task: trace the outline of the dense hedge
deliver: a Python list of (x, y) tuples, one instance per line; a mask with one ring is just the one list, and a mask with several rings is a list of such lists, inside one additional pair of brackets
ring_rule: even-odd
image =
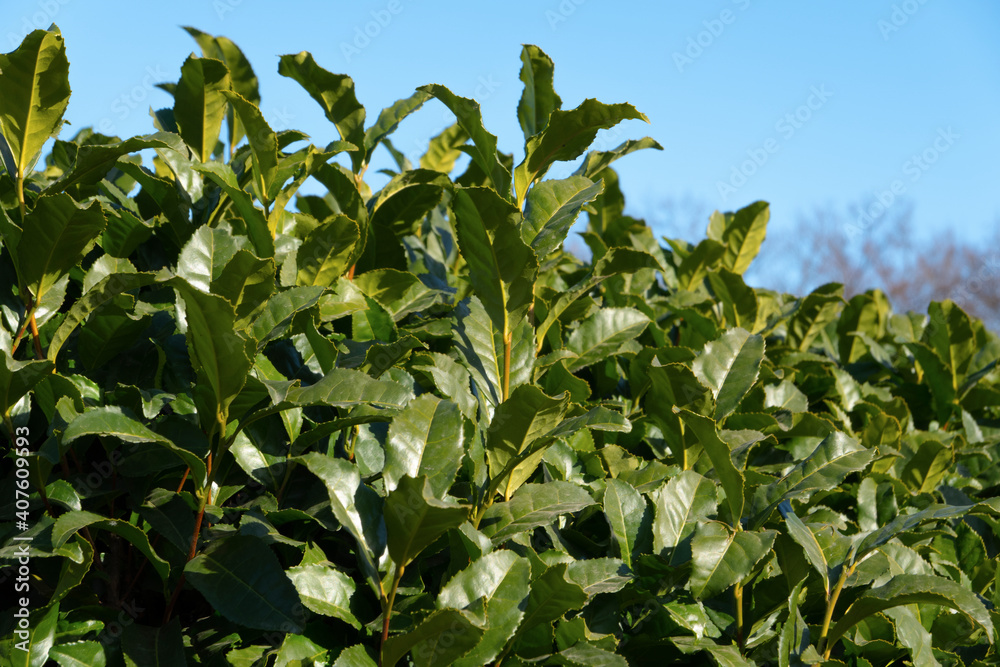
[[(153, 113), (154, 134), (122, 140), (83, 129), (35, 163), (47, 139), (57, 136), (70, 93), (65, 45), (57, 30), (31, 32), (17, 51), (0, 57), (0, 125), (5, 141), (0, 179), (0, 410), (8, 441), (3, 470), (5, 593), (0, 652), (16, 665), (338, 665), (494, 665), (835, 664), (996, 665), (997, 583), (999, 340), (952, 302), (932, 303), (927, 315), (895, 313), (878, 290), (845, 299), (836, 283), (801, 297), (750, 287), (741, 278), (763, 243), (770, 210), (763, 201), (712, 218), (699, 244), (657, 238), (644, 222), (627, 216), (613, 161), (635, 150), (661, 147), (649, 137), (587, 153), (599, 130), (644, 116), (630, 105), (587, 101), (567, 111), (553, 89), (553, 62), (536, 46), (521, 51), (523, 160), (499, 152), (475, 102), (430, 84), (368, 120), (349, 77), (324, 70), (308, 53), (280, 57), (279, 73), (298, 81), (334, 125), (318, 147), (297, 130), (273, 132), (261, 114), (254, 70), (233, 42), (189, 29), (205, 56), (188, 58), (169, 90), (176, 104)], [(397, 124), (434, 97), (457, 117), (414, 166), (389, 143)], [(365, 170), (380, 144), (396, 159), (387, 184), (373, 194)], [(562, 241), (582, 215), (588, 260), (564, 252)], [(571, 177), (546, 180), (550, 165), (583, 157)], [(308, 179), (323, 186), (323, 196), (297, 194)]]

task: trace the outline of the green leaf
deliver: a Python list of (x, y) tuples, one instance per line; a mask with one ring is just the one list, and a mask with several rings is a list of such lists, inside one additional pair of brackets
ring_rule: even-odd
[(513, 171), (518, 208), (522, 206), (529, 186), (540, 179), (554, 162), (572, 160), (580, 156), (594, 140), (599, 130), (608, 129), (627, 119), (640, 119), (648, 122), (647, 117), (629, 104), (606, 105), (593, 99), (587, 99), (578, 107), (568, 111), (556, 110), (552, 112), (545, 128), (527, 140), (524, 159)]
[(810, 455), (792, 468), (779, 480), (766, 486), (758, 487), (753, 500), (754, 517), (751, 524), (755, 527), (761, 527), (782, 500), (804, 497), (816, 491), (837, 488), (850, 473), (864, 469), (875, 456), (875, 452), (866, 448), (850, 437), (838, 431), (824, 438)]
[(421, 169), (433, 170), (448, 174), (453, 170), (457, 159), (464, 153), (459, 149), (467, 144), (469, 135), (460, 124), (456, 123), (441, 132), (430, 140), (426, 153), (421, 157), (419, 165)]
[(456, 575), (441, 591), (437, 602), (438, 606), (465, 608), (475, 604), (478, 599), (483, 599), (485, 613), (484, 634), (476, 646), (454, 663), (455, 667), (478, 667), (489, 663), (497, 657), (507, 642), (514, 634), (524, 615), (523, 608), (530, 589), (530, 566), (525, 558), (515, 556), (510, 550), (501, 550), (486, 555), (473, 562), (470, 567)]
[(425, 394), (410, 402), (406, 408), (395, 416), (390, 426), (385, 448), (385, 463), (383, 474), (387, 491), (392, 491), (404, 476), (416, 477), (422, 475), (426, 477), (433, 496), (442, 499), (453, 483), (464, 454), (464, 420), (456, 404)]
[(202, 428), (211, 437), (214, 432), (225, 432), (230, 405), (243, 388), (253, 363), (255, 343), (236, 330), (235, 322), (236, 314), (232, 304), (222, 297), (201, 292), (179, 278), (171, 281), (183, 299), (187, 326), (186, 339), (192, 362), (198, 378), (194, 394)]
[(479, 527), (482, 532), (491, 538), (494, 544), (500, 544), (512, 536), (549, 524), (561, 515), (576, 512), (596, 503), (587, 491), (573, 483), (560, 481), (552, 481), (544, 484), (526, 484), (520, 487), (509, 501), (493, 504), (485, 512)]
[[(7, 640), (10, 646), (8, 655), (4, 656), (11, 667), (43, 667), (48, 664), (55, 641), (61, 606), (57, 603), (31, 612), (27, 620), (27, 628), (22, 630), (27, 632), (28, 637), (19, 636), (15, 637), (13, 633), (11, 639)], [(25, 650), (14, 646), (16, 640)]]
[(506, 333), (513, 329), (509, 321), (517, 321), (532, 301), (532, 284), (538, 261), (533, 252), (521, 239), (515, 221), (518, 215), (513, 206), (487, 188), (463, 188), (455, 193), (453, 203), (459, 244), (462, 254), (469, 266), (469, 280), (497, 330)]
[(124, 414), (119, 406), (107, 406), (105, 407), (91, 407), (73, 419), (64, 429), (62, 435), (62, 445), (68, 445), (80, 437), (95, 435), (106, 437), (113, 437), (127, 443), (153, 443), (168, 449), (180, 458), (191, 470), (192, 476), (199, 488), (203, 488), (207, 481), (207, 474), (204, 461), (193, 453), (178, 446), (169, 439), (153, 431), (139, 422)]
[(647, 509), (645, 498), (628, 483), (617, 479), (608, 479), (603, 501), (605, 515), (611, 528), (613, 538), (622, 559), (627, 566), (632, 567), (632, 558)]
[(402, 478), (396, 487), (387, 497), (384, 510), (389, 554), (398, 567), (404, 567), (448, 530), (459, 527), (468, 517), (471, 507), (434, 498), (426, 475), (415, 478), (407, 476)]
[(358, 644), (342, 651), (337, 659), (333, 664), (333, 667), (377, 667), (376, 663), (368, 653), (363, 645)]
[(737, 274), (743, 274), (757, 255), (764, 239), (769, 218), (769, 206), (767, 202), (757, 201), (741, 209), (734, 214), (730, 213), (721, 214), (717, 212), (713, 214), (709, 229), (721, 227), (722, 231), (714, 237), (710, 231), (710, 237), (725, 244), (726, 248), (722, 262), (724, 267)]
[(743, 398), (755, 384), (764, 355), (765, 345), (763, 337), (757, 334), (751, 334), (740, 327), (729, 330), (719, 338), (706, 344), (703, 352), (692, 364), (692, 370), (701, 383), (711, 390), (716, 401), (715, 420), (721, 421), (734, 412)]
[(730, 509), (732, 525), (737, 525), (742, 517), (744, 505), (744, 476), (735, 466), (732, 459), (730, 446), (720, 438), (716, 425), (711, 419), (685, 409), (681, 410), (673, 409), (680, 416), (687, 427), (691, 429), (709, 457), (726, 495), (726, 502)]
[(517, 111), (518, 119), (526, 140), (544, 130), (548, 123), (550, 114), (561, 107), (561, 98), (554, 92), (553, 81), (554, 65), (550, 57), (535, 45), (523, 45), (521, 53), (522, 66), (520, 72), (520, 79), (524, 84)]
[(568, 565), (564, 562), (547, 568), (543, 574), (532, 581), (531, 588), (525, 608), (524, 618), (514, 638), (511, 643), (516, 646), (519, 639), (524, 639), (527, 634), (527, 642), (533, 650), (548, 654), (551, 644), (544, 646), (545, 640), (541, 640), (540, 635), (544, 637), (550, 632), (549, 624), (561, 618), (566, 612), (583, 607), (587, 602), (588, 596), (579, 585), (566, 579)]
[[(478, 394), (484, 398), (489, 405), (495, 406), (501, 403), (503, 394), (503, 371), (504, 347), (502, 330), (495, 329), (491, 320), (482, 304), (476, 296), (472, 295), (458, 304), (456, 311), (457, 324), (455, 328), (454, 343), (470, 374)], [(510, 369), (510, 394), (519, 386), (530, 381), (535, 359), (535, 351), (531, 323), (525, 319), (513, 330)]]
[(213, 608), (234, 623), (255, 629), (300, 633), (304, 628), (305, 618), (300, 610), (299, 595), (270, 548), (257, 537), (238, 535), (211, 542), (205, 552), (188, 562), (184, 569), (186, 580), (201, 593)]
[(566, 574), (567, 579), (580, 585), (587, 594), (592, 597), (601, 593), (614, 593), (619, 591), (632, 580), (630, 571), (621, 560), (613, 558), (590, 558), (592, 559), (579, 560), (569, 563)]
[[(349, 76), (334, 74), (320, 67), (310, 53), (303, 51), (298, 54), (281, 56), (278, 71), (283, 76), (291, 78), (300, 84), (322, 108), (327, 119), (334, 124), (342, 140), (360, 148), (365, 145), (365, 109), (356, 98), (353, 81)], [(354, 151), (351, 155), (354, 172), (358, 174), (365, 157), (360, 151)]]
[(561, 180), (547, 180), (538, 184), (528, 195), (521, 232), (523, 240), (530, 245), (538, 258), (544, 258), (561, 247), (570, 229), (584, 206), (595, 199), (603, 190), (603, 182), (594, 183), (590, 179), (580, 176), (574, 176)]
[(458, 123), (473, 141), (474, 149), (469, 151), (473, 161), (490, 180), (493, 190), (503, 198), (509, 201), (511, 178), (510, 173), (500, 160), (497, 150), (497, 138), (484, 129), (479, 103), (474, 100), (457, 96), (444, 86), (437, 84), (430, 84), (419, 88), (417, 90), (428, 93), (442, 102), (456, 117)]
[(223, 89), (222, 95), (232, 106), (245, 129), (250, 148), (254, 173), (254, 182), (261, 200), (272, 201), (277, 195), (277, 191), (282, 185), (278, 177), (278, 141), (277, 137), (264, 118), (258, 106), (246, 99), (238, 93)]
[(890, 522), (864, 536), (857, 545), (853, 558), (856, 563), (872, 551), (897, 536), (908, 532), (920, 524), (928, 521), (945, 520), (963, 516), (976, 506), (972, 505), (941, 505), (933, 504), (923, 510), (909, 514), (898, 515)]
[(293, 407), (306, 407), (316, 405), (343, 407), (353, 407), (360, 404), (368, 404), (382, 408), (396, 409), (404, 407), (413, 396), (411, 389), (396, 382), (375, 379), (362, 372), (349, 369), (337, 368), (332, 370), (315, 383), (306, 387), (302, 387), (299, 380), (289, 381), (263, 381), (273, 403), (271, 407), (255, 412), (252, 417), (255, 419)]
[(823, 548), (810, 528), (797, 517), (788, 501), (782, 501), (778, 507), (786, 523), (787, 530), (792, 539), (801, 546), (806, 557), (819, 574), (824, 585), (824, 591), (828, 597), (830, 593), (829, 577), (830, 571), (830, 565), (827, 561)]
[(257, 343), (257, 352), (260, 352), (267, 343), (281, 336), (291, 325), (293, 317), (298, 313), (306, 310), (316, 304), (324, 290), (322, 286), (303, 286), (290, 288), (275, 293), (268, 299), (263, 308), (252, 321), (249, 328), (252, 337)]
[(339, 619), (360, 630), (361, 624), (350, 609), (350, 601), (356, 590), (354, 580), (336, 568), (318, 563), (312, 563), (289, 568), (286, 573), (296, 589), (303, 604), (313, 612)]
[(931, 575), (901, 574), (892, 578), (885, 585), (865, 591), (844, 613), (830, 631), (827, 640), (829, 645), (833, 644), (849, 629), (868, 616), (897, 606), (920, 603), (939, 605), (953, 609), (963, 614), (984, 630), (991, 643), (994, 639), (994, 627), (988, 611), (979, 597), (959, 584), (948, 579)]
[(364, 143), (366, 163), (371, 160), (371, 156), (377, 146), (388, 136), (394, 132), (402, 120), (420, 108), (430, 96), (426, 92), (418, 91), (408, 97), (397, 100), (394, 104), (382, 110), (375, 123), (365, 132)]
[(75, 641), (75, 642), (54, 646), (49, 652), (49, 658), (59, 664), (60, 667), (106, 667), (106, 657), (103, 645), (96, 641)]
[(643, 313), (633, 308), (602, 308), (586, 319), (579, 326), (568, 338), (566, 349), (576, 354), (578, 358), (567, 360), (567, 370), (573, 372), (590, 365), (604, 361), (608, 357), (615, 354), (623, 344), (638, 337), (650, 323), (650, 319)]
[(2, 360), (0, 367), (0, 418), (8, 415), (11, 408), (38, 383), (54, 371), (54, 363), (49, 360), (25, 361), (17, 361), (12, 358), (6, 349), (0, 348), (0, 356)]
[(397, 322), (411, 313), (425, 310), (435, 303), (439, 297), (439, 292), (429, 288), (414, 274), (393, 269), (383, 269), (367, 272), (354, 278), (354, 284), (367, 296), (371, 297), (386, 309), (392, 316), (393, 320)]
[(360, 239), (360, 232), (357, 223), (343, 215), (336, 215), (310, 231), (297, 251), (296, 258), (297, 271), (296, 284), (300, 286), (330, 286), (342, 275), (348, 271), (354, 260), (354, 251)]
[(571, 647), (563, 650), (553, 656), (557, 664), (575, 667), (628, 667), (629, 663), (621, 656), (616, 653), (598, 647), (585, 641), (582, 641)]
[(708, 281), (717, 300), (721, 303), (726, 325), (730, 327), (739, 327), (752, 332), (759, 330), (757, 323), (758, 304), (756, 294), (752, 288), (746, 285), (741, 275), (720, 267), (719, 271), (710, 271), (707, 275)]
[(693, 558), (689, 588), (696, 599), (705, 599), (717, 596), (748, 577), (769, 552), (777, 535), (776, 531), (751, 532), (740, 530), (733, 531), (720, 522), (707, 522), (699, 525), (691, 544)]
[(0, 55), (0, 129), (13, 158), (12, 177), (25, 179), (47, 139), (57, 134), (70, 99), (69, 66), (63, 36), (57, 31), (34, 30), (26, 36), (15, 51)]
[(209, 161), (216, 147), (228, 101), (222, 93), (231, 89), (232, 83), (229, 71), (225, 64), (216, 59), (192, 57), (188, 57), (181, 69), (181, 77), (174, 94), (174, 115), (182, 138), (193, 150), (196, 158), (203, 163)]
[(170, 567), (168, 563), (155, 552), (150, 544), (148, 537), (142, 530), (126, 521), (113, 519), (90, 512), (82, 511), (71, 511), (61, 515), (55, 522), (52, 532), (52, 543), (55, 548), (63, 545), (78, 531), (91, 526), (106, 530), (123, 538), (134, 546), (141, 553), (145, 555), (156, 573), (166, 582)]
[(669, 557), (669, 563), (676, 564), (687, 562), (691, 557), (690, 543), (698, 523), (712, 516), (717, 511), (717, 491), (714, 483), (692, 470), (685, 470), (670, 479), (655, 495), (655, 519), (653, 525), (653, 547), (654, 553)]
[(483, 635), (483, 630), (475, 625), (465, 613), (450, 608), (433, 612), (413, 630), (404, 635), (389, 638), (382, 647), (381, 667), (394, 667), (409, 652), (415, 667), (435, 667), (439, 665), (450, 665), (477, 644)]
[(247, 234), (254, 247), (256, 254), (260, 257), (273, 257), (275, 253), (273, 236), (263, 212), (254, 205), (252, 197), (239, 184), (235, 174), (230, 166), (220, 162), (213, 161), (202, 165), (195, 165), (194, 169), (206, 175), (222, 189), (232, 202), (237, 212), (246, 225)]
[(158, 667), (181, 667), (187, 665), (181, 626), (179, 619), (175, 618), (162, 627), (150, 627), (132, 623), (127, 625), (122, 632), (122, 649), (127, 667), (143, 667), (154, 664)]
[(611, 151), (590, 151), (573, 175), (580, 175), (592, 180), (617, 160), (635, 151), (648, 148), (663, 150), (662, 146), (650, 137), (637, 140), (627, 140)]
[(559, 424), (569, 407), (569, 395), (565, 392), (557, 397), (549, 397), (534, 385), (522, 385), (513, 390), (509, 398), (498, 406), (488, 430), (486, 448), (491, 478), (498, 481), (511, 464), (519, 461), (534, 441), (545, 435)]
[(18, 245), (17, 261), (18, 273), (35, 298), (36, 304), (69, 271), (80, 264), (107, 225), (99, 202), (92, 202), (86, 207), (79, 206), (68, 194), (40, 196), (25, 221), (24, 230)]
[(73, 167), (45, 190), (45, 194), (54, 194), (65, 191), (71, 187), (82, 185), (94, 185), (100, 182), (115, 165), (121, 156), (137, 152), (144, 149), (173, 147), (178, 145), (177, 135), (160, 132), (144, 136), (134, 137), (120, 142), (103, 145), (98, 144), (82, 146), (78, 151)]

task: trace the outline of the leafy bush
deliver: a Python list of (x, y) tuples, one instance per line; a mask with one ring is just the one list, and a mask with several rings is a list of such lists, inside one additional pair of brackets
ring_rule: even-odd
[[(4, 462), (3, 556), (19, 595), (5, 603), (2, 652), (15, 665), (106, 665), (482, 665), (845, 664), (1000, 664), (994, 645), (997, 623), (999, 339), (949, 301), (930, 305), (928, 316), (895, 313), (878, 290), (843, 301), (840, 285), (828, 284), (802, 298), (750, 287), (741, 278), (764, 240), (769, 211), (763, 201), (711, 218), (702, 242), (658, 241), (643, 221), (627, 217), (613, 162), (636, 150), (661, 147), (649, 137), (587, 153), (599, 130), (645, 116), (629, 105), (585, 101), (566, 111), (553, 88), (553, 62), (536, 46), (522, 49), (520, 119), (527, 156), (516, 165), (482, 124), (478, 105), (438, 85), (425, 86), (368, 120), (349, 77), (324, 70), (308, 52), (280, 57), (279, 72), (301, 84), (335, 126), (338, 138), (319, 148), (297, 130), (273, 131), (261, 115), (254, 71), (233, 42), (188, 28), (205, 55), (184, 62), (171, 108), (154, 112), (155, 133), (123, 140), (86, 129), (55, 144), (35, 169), (44, 142), (57, 135), (70, 92), (65, 44), (57, 31), (36, 31), (0, 60), (0, 124), (3, 128), (0, 410), (11, 444)], [(458, 119), (434, 139), (415, 168), (389, 142), (397, 124), (434, 97)], [(380, 144), (392, 153), (398, 168), (374, 194), (363, 177)], [(589, 260), (566, 253), (561, 243), (584, 212)], [(583, 157), (571, 177), (545, 179), (552, 164)], [(322, 196), (297, 193), (310, 177), (326, 190)], [(19, 622), (20, 595), (30, 596), (30, 618)]]

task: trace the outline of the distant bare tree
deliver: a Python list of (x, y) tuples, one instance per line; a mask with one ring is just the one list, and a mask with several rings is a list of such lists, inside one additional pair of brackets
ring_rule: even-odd
[[(929, 302), (952, 299), (968, 313), (982, 319), (993, 331), (1000, 331), (1000, 222), (994, 226), (992, 238), (985, 243), (958, 239), (952, 230), (922, 241), (912, 231), (912, 209), (898, 204), (875, 219), (868, 218), (854, 210), (843, 212), (827, 207), (799, 217), (791, 230), (771, 225), (760, 256), (754, 262), (746, 277), (751, 284), (803, 295), (825, 282), (843, 283), (846, 298), (873, 288), (883, 289), (897, 311), (925, 312)], [(701, 212), (699, 207), (687, 202), (665, 206), (654, 222), (658, 234), (687, 238), (694, 221), (678, 220), (677, 212)], [(702, 236), (707, 220), (707, 214), (701, 223)]]

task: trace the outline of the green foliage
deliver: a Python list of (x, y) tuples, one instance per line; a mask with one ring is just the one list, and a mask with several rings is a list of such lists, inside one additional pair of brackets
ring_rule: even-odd
[[(486, 128), (477, 104), (436, 83), (382, 109), (370, 126), (350, 76), (328, 72), (308, 53), (280, 57), (279, 72), (299, 83), (333, 124), (321, 149), (293, 130), (275, 132), (261, 115), (257, 78), (242, 51), (228, 39), (185, 28), (203, 51), (181, 65), (172, 108), (155, 113), (157, 133), (123, 140), (85, 131), (58, 139), (43, 169), (33, 169), (43, 145), (58, 133), (69, 96), (68, 59), (59, 31), (35, 31), (0, 61), (0, 285), (0, 410), (8, 446), (1, 475), (17, 522), (4, 523), (0, 559), (16, 566), (22, 544), (30, 544), (32, 610), (25, 638), (15, 633), (13, 601), (5, 597), (0, 652), (6, 664), (139, 665), (607, 665), (998, 664), (1000, 429), (1000, 339), (950, 301), (930, 305), (928, 316), (896, 313), (877, 290), (844, 300), (840, 285), (826, 285), (801, 298), (749, 286), (742, 277), (764, 242), (770, 207), (763, 202), (711, 217), (702, 242), (658, 241), (645, 222), (627, 216), (613, 161), (659, 143), (646, 137), (588, 153), (598, 131), (644, 115), (630, 105), (589, 101), (563, 111), (550, 58), (535, 45), (522, 48), (518, 116), (526, 150), (517, 167)], [(391, 132), (434, 97), (457, 118), (434, 138), (415, 169), (389, 142)], [(364, 178), (380, 144), (396, 158), (398, 170), (374, 193)], [(575, 227), (592, 251), (586, 260), (565, 252), (563, 242)], [(544, 179), (554, 162), (580, 159), (572, 176)], [(323, 189), (319, 196), (298, 193), (309, 178)], [(453, 173), (463, 152), (472, 158), (464, 174)], [(158, 154), (145, 168), (138, 151)]]

